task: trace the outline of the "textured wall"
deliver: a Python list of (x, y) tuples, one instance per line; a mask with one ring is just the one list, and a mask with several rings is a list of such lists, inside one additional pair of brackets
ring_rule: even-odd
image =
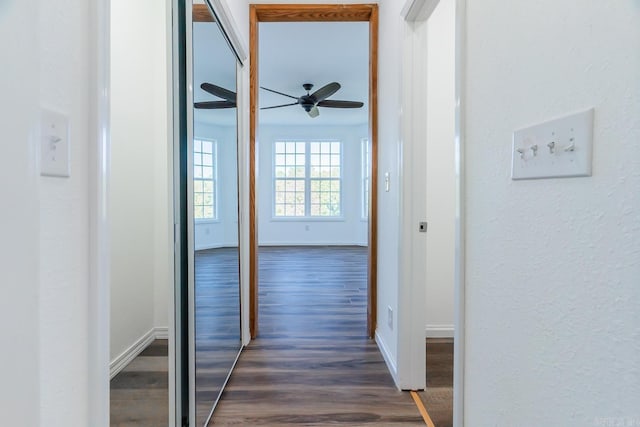
[(39, 331), (40, 327), (39, 304), (39, 253), (38, 248), (39, 226), (39, 192), (40, 178), (36, 169), (36, 145), (39, 141), (37, 124), (38, 120), (39, 77), (38, 56), (38, 20), (33, 18), (33, 5), (16, 0), (0, 2), (0, 56), (3, 60), (0, 69), (0, 128), (2, 132), (3, 153), (0, 157), (0, 249), (0, 286), (2, 294), (0, 298), (0, 335), (3, 341), (0, 358), (0, 425), (33, 427), (39, 424)]
[[(466, 421), (468, 426), (584, 426), (640, 424), (640, 166), (640, 2), (597, 2), (468, 0), (468, 50), (466, 122), (467, 193), (466, 382)], [(592, 106), (596, 110), (593, 177), (515, 182), (510, 180), (511, 134), (517, 128)]]
[(40, 425), (57, 426), (85, 426), (88, 422), (87, 388), (88, 352), (88, 314), (89, 240), (88, 236), (89, 204), (89, 173), (88, 169), (89, 145), (93, 135), (90, 131), (90, 106), (89, 101), (91, 53), (89, 32), (90, 3), (83, 0), (36, 1), (38, 16), (40, 91), (40, 103), (68, 114), (70, 126), (71, 177), (67, 179), (57, 178), (41, 178), (40, 205), (40, 342), (41, 404)]

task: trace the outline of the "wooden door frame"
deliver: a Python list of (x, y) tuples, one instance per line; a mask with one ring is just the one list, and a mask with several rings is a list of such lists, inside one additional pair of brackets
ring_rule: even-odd
[(249, 325), (251, 337), (255, 338), (258, 334), (258, 247), (257, 224), (258, 218), (256, 194), (257, 189), (256, 174), (256, 137), (257, 131), (259, 86), (258, 79), (258, 26), (260, 22), (369, 22), (369, 140), (370, 148), (368, 242), (367, 326), (368, 338), (374, 338), (377, 320), (377, 230), (378, 150), (378, 114), (377, 97), (378, 75), (378, 29), (379, 17), (377, 4), (250, 4), (250, 41), (249, 45), (250, 61), (250, 92), (249, 175), (249, 257), (250, 261), (249, 286)]

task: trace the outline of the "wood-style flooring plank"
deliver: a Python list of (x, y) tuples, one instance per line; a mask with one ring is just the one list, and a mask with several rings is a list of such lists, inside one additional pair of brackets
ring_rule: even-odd
[(366, 296), (367, 288), (367, 249), (359, 247), (260, 247), (260, 292), (259, 335), (243, 352), (217, 407), (210, 425), (305, 426), (343, 425), (348, 426), (425, 426), (422, 418), (409, 394), (397, 391), (375, 342), (367, 338)]
[(453, 423), (453, 366), (454, 344), (453, 339), (445, 338), (440, 338), (436, 339), (430, 338), (426, 340), (426, 380), (427, 388), (418, 394), (436, 427), (452, 427)]
[(168, 340), (156, 340), (110, 381), (110, 427), (116, 427), (167, 426), (169, 417), (168, 408)]

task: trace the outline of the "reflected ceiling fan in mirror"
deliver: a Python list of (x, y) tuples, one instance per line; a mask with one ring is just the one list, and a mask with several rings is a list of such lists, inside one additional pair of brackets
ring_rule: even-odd
[(205, 91), (224, 100), (225, 101), (216, 101), (194, 102), (194, 108), (199, 109), (217, 109), (236, 108), (236, 93), (213, 84), (205, 82), (199, 86)]
[(312, 118), (318, 117), (320, 113), (318, 107), (339, 108), (345, 108), (347, 109), (363, 107), (364, 103), (355, 101), (331, 100), (327, 99), (335, 93), (342, 87), (338, 82), (332, 82), (319, 89), (312, 93), (310, 92), (314, 84), (306, 83), (302, 85), (308, 94), (296, 97), (261, 86), (261, 89), (287, 97), (297, 100), (293, 103), (260, 108), (263, 110), (272, 109), (296, 105), (300, 105), (308, 114)]

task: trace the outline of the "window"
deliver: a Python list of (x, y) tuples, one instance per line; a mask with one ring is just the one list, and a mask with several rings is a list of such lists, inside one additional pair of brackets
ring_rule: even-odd
[(367, 220), (369, 209), (369, 176), (370, 164), (369, 145), (369, 141), (366, 137), (361, 140), (361, 150), (362, 160), (361, 158), (362, 171), (361, 175), (362, 179), (362, 199), (361, 203), (362, 209), (362, 218)]
[(197, 220), (213, 220), (217, 219), (216, 187), (217, 181), (217, 141), (198, 139), (194, 139), (194, 146), (194, 218)]
[(274, 149), (274, 168), (275, 186), (274, 203), (276, 216), (286, 216), (293, 217), (306, 215), (305, 203), (306, 179), (306, 143), (302, 142), (276, 142)]
[(274, 216), (279, 217), (337, 217), (341, 216), (342, 143), (338, 142), (275, 142), (274, 147)]

